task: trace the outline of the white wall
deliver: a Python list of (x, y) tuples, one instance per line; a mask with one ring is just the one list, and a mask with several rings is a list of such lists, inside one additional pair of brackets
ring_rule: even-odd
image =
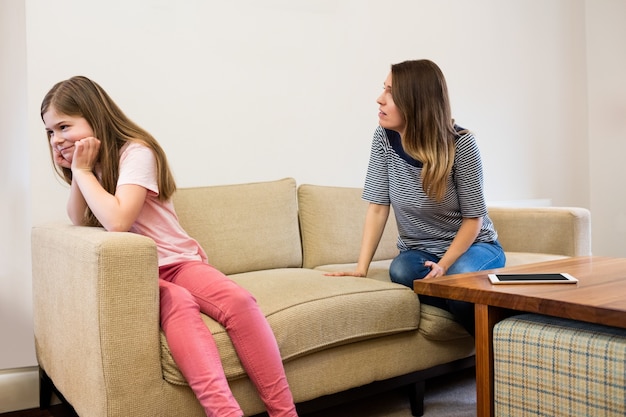
[[(484, 161), (487, 198), (491, 201), (552, 201), (554, 205), (594, 206), (594, 220), (604, 208), (590, 188), (602, 182), (616, 181), (607, 170), (589, 171), (601, 162), (592, 157), (599, 120), (588, 115), (599, 114), (609, 95), (595, 94), (587, 102), (587, 87), (601, 78), (600, 70), (587, 70), (587, 50), (603, 49), (602, 61), (612, 63), (607, 45), (618, 41), (600, 29), (607, 14), (623, 26), (623, 0), (470, 0), (389, 0), (385, 2), (350, 0), (233, 0), (226, 2), (191, 0), (112, 0), (99, 2), (79, 0), (1, 0), (0, 5), (2, 85), (1, 205), (1, 259), (0, 371), (36, 365), (32, 345), (29, 232), (31, 224), (67, 219), (64, 211), (67, 188), (54, 177), (38, 112), (41, 98), (55, 82), (81, 73), (94, 79), (105, 88), (130, 117), (154, 134), (167, 152), (180, 187), (268, 180), (291, 176), (301, 183), (347, 186), (362, 186), (372, 133), (377, 123), (375, 100), (391, 64), (406, 59), (429, 58), (440, 64), (448, 80), (456, 122), (476, 132)], [(594, 249), (611, 238), (594, 234)]]
[(626, 119), (626, 81), (624, 68), (626, 68), (626, 48), (624, 44), (626, 37), (626, 0), (586, 1), (588, 66), (589, 135), (588, 140), (591, 165), (591, 197), (593, 250), (595, 254), (622, 257), (626, 256), (626, 196), (624, 184), (626, 177), (626, 165), (624, 159), (626, 152), (626, 130), (624, 126)]
[(89, 75), (105, 87), (131, 117), (157, 136), (168, 153), (180, 186), (185, 186), (261, 180), (292, 176), (300, 182), (361, 186), (372, 132), (377, 123), (375, 101), (391, 63), (406, 59), (428, 57), (440, 63), (449, 80), (456, 121), (476, 131), (484, 154), (488, 198), (494, 200), (549, 198), (556, 204), (588, 205), (587, 161), (570, 162), (586, 150), (586, 129), (576, 127), (586, 119), (584, 51), (584, 10), (582, 2), (558, 1), (473, 2), (409, 1), (372, 2), (327, 0), (199, 2), (109, 1), (98, 7), (89, 2), (67, 0), (51, 2), (34, 0), (27, 2), (29, 82), (29, 130), (33, 145), (33, 189), (48, 191), (33, 198), (53, 207), (43, 213), (33, 212), (35, 222), (63, 216), (65, 196), (45, 168), (49, 155), (37, 137), (42, 129), (36, 109), (44, 93), (57, 81), (78, 74)]
[(32, 365), (34, 352), (32, 340), (32, 305), (30, 287), (30, 243), (31, 213), (30, 195), (31, 194), (29, 148), (26, 61), (26, 43), (24, 27), (24, 6), (22, 0), (2, 0), (0, 5), (0, 191), (0, 369)]
[(0, 0), (0, 127), (0, 214), (0, 413), (33, 406), (37, 398), (37, 380), (35, 372), (22, 370), (34, 365), (34, 349), (32, 331), (32, 300), (30, 286), (30, 229), (31, 225), (30, 180), (26, 59), (26, 39), (24, 0)]

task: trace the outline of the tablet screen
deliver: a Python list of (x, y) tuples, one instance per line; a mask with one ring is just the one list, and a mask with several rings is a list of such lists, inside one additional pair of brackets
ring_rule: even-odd
[(516, 274), (502, 273), (500, 274), (489, 274), (490, 281), (495, 284), (508, 284), (526, 283), (530, 284), (535, 283), (576, 283), (577, 279), (566, 273), (538, 273)]

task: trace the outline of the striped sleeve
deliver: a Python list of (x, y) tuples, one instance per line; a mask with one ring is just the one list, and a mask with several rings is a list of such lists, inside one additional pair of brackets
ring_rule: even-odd
[(458, 196), (460, 210), (462, 217), (482, 217), (487, 214), (487, 209), (484, 197), (483, 173), (480, 152), (476, 142), (475, 137), (470, 133), (468, 133), (457, 140), (454, 167), (454, 181)]
[(388, 166), (388, 159), (387, 154), (389, 151), (389, 147), (383, 127), (379, 127), (375, 130), (371, 146), (370, 156), (362, 198), (368, 202), (383, 205), (390, 205)]

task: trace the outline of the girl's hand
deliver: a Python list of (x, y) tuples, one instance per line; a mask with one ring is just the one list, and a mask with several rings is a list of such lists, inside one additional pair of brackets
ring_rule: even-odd
[(61, 167), (64, 168), (71, 168), (71, 161), (67, 160), (55, 146), (51, 147), (53, 155), (53, 160), (56, 165)]
[(75, 148), (71, 166), (72, 170), (76, 170), (93, 171), (95, 165), (98, 157), (100, 145), (100, 140), (94, 137), (87, 137), (75, 142)]

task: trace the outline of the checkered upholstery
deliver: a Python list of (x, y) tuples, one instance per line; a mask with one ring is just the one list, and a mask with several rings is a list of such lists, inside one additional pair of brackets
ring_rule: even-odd
[(532, 314), (524, 314), (503, 320), (494, 327), (494, 387), (495, 415), (499, 417), (545, 416), (590, 417), (626, 417), (626, 330), (570, 320)]

